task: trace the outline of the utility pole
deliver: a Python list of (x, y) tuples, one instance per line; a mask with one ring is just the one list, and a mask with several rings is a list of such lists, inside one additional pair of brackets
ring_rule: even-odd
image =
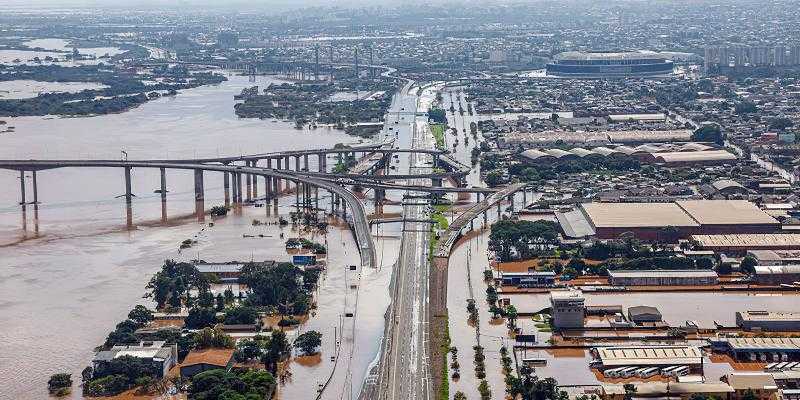
[(354, 57), (354, 62), (355, 74), (355, 78), (358, 79), (359, 77), (359, 72), (358, 53), (358, 47), (355, 48)]
[(375, 78), (374, 74), (375, 72), (373, 65), (374, 67), (374, 57), (373, 59), (374, 54), (373, 50), (373, 46), (374, 45), (370, 44), (369, 49), (369, 55), (370, 73), (371, 80)]
[(316, 82), (319, 78), (319, 48), (318, 44), (315, 48), (315, 64), (314, 75), (314, 79)]

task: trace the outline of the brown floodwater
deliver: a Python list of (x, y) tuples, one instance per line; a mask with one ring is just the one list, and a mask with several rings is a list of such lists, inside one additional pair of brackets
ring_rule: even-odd
[[(38, 399), (46, 396), (46, 379), (54, 372), (73, 372), (73, 379), (80, 381), (80, 372), (92, 358), (93, 350), (136, 303), (150, 304), (143, 296), (146, 283), (167, 257), (186, 261), (197, 257), (208, 261), (288, 259), (276, 225), (253, 226), (252, 219), (275, 220), (274, 212), (267, 218), (265, 208), (248, 207), (217, 220), (212, 228), (194, 218), (193, 180), (189, 173), (168, 171), (167, 223), (160, 223), (162, 208), (160, 196), (152, 191), (158, 187), (158, 170), (133, 169), (133, 229), (127, 229), (125, 200), (117, 197), (125, 191), (122, 170), (97, 168), (48, 170), (38, 173), (39, 207), (27, 206), (24, 213), (19, 205), (19, 174), (0, 170), (0, 220), (0, 375), (0, 399)], [(124, 150), (130, 159), (202, 157), (325, 147), (356, 139), (331, 129), (297, 130), (288, 122), (238, 119), (233, 113), (233, 95), (245, 87), (276, 81), (264, 76), (251, 83), (246, 77), (231, 76), (227, 83), (184, 91), (175, 97), (158, 99), (126, 113), (86, 118), (31, 117), (6, 119), (17, 131), (0, 135), (0, 159), (46, 158), (51, 159), (119, 159)], [(319, 309), (301, 329), (316, 329), (324, 334), (320, 362), (292, 364), (293, 379), (281, 390), (286, 398), (306, 398), (316, 393), (316, 382), (325, 380), (332, 370), (333, 328), (346, 307), (357, 307), (357, 319), (343, 323), (342, 352), (327, 398), (339, 398), (346, 381), (358, 388), (370, 362), (375, 358), (383, 329), (383, 313), (388, 303), (388, 282), (399, 242), (392, 228), (380, 228), (377, 242), (381, 268), (355, 274), (346, 272), (344, 266), (359, 263), (351, 232), (332, 226), (325, 238), (329, 246), (328, 269), (318, 291)], [(205, 207), (223, 203), (222, 175), (207, 173), (205, 177)], [(288, 214), (295, 196), (282, 197), (278, 213)], [(191, 249), (178, 252), (179, 242), (190, 237), (199, 241)], [(31, 198), (30, 175), (26, 176), (30, 202)], [(256, 233), (266, 237), (243, 237)], [(355, 283), (359, 290), (347, 289)], [(324, 196), (320, 206), (328, 204)]]

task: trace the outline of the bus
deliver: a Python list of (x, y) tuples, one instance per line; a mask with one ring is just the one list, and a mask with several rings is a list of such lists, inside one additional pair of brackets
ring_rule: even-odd
[(659, 368), (655, 367), (649, 367), (651, 368), (646, 368), (637, 372), (637, 376), (641, 378), (649, 378), (659, 373)]
[(672, 371), (678, 368), (680, 368), (680, 366), (671, 366), (669, 367), (668, 367), (661, 369), (661, 376), (666, 377), (672, 376), (671, 375)]

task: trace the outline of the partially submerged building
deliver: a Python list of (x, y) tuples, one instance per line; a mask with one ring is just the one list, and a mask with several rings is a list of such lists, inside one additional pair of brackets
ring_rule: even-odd
[(609, 284), (616, 286), (689, 286), (712, 285), (717, 284), (719, 280), (718, 274), (712, 270), (609, 270)]
[(137, 358), (151, 364), (154, 370), (159, 378), (166, 376), (167, 372), (177, 363), (178, 356), (177, 351), (177, 345), (173, 344), (169, 345), (164, 341), (144, 341), (134, 345), (115, 345), (111, 349), (102, 351), (96, 353), (92, 361), (92, 366), (95, 371), (100, 371), (110, 362), (115, 359), (126, 356)]
[(778, 312), (762, 310), (750, 310), (752, 311), (736, 312), (736, 323), (740, 328), (748, 330), (773, 331), (800, 331), (800, 313), (796, 312)]

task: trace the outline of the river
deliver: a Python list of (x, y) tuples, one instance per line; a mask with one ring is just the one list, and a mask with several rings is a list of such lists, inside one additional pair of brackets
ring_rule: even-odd
[[(169, 223), (160, 223), (161, 198), (152, 191), (158, 186), (158, 171), (133, 170), (133, 229), (127, 229), (124, 199), (118, 198), (124, 189), (122, 171), (111, 169), (61, 169), (38, 173), (39, 201), (38, 211), (29, 204), (23, 214), (19, 205), (19, 174), (0, 170), (0, 219), (0, 346), (0, 399), (38, 399), (46, 396), (46, 379), (54, 372), (72, 372), (74, 381), (80, 381), (80, 372), (92, 358), (93, 350), (136, 303), (149, 304), (142, 297), (146, 283), (167, 257), (185, 260), (197, 257), (212, 261), (286, 259), (280, 240), (273, 239), (277, 228), (266, 228), (267, 239), (242, 238), (253, 233), (252, 219), (270, 219), (264, 215), (265, 208), (247, 208), (239, 215), (229, 215), (211, 227), (190, 217), (194, 208), (193, 181), (189, 173), (167, 172)], [(332, 129), (296, 130), (290, 122), (238, 119), (233, 112), (233, 95), (245, 87), (277, 81), (270, 77), (259, 77), (252, 83), (247, 77), (230, 76), (227, 83), (187, 90), (174, 97), (157, 99), (125, 113), (83, 118), (27, 117), (6, 119), (17, 131), (0, 135), (0, 159), (46, 158), (96, 158), (119, 159), (124, 150), (130, 159), (199, 157), (326, 147), (358, 140)], [(359, 304), (359, 332), (344, 343), (356, 350), (348, 379), (357, 385), (376, 352), (387, 300), (389, 268), (361, 272), (360, 281), (369, 300)], [(324, 334), (323, 361), (304, 372), (298, 365), (294, 371), (296, 380), (281, 392), (303, 394), (292, 398), (304, 398), (315, 391), (314, 385), (330, 372), (327, 352), (332, 348), (330, 331), (337, 320), (336, 309), (354, 298), (336, 291), (354, 278), (331, 272), (319, 292), (327, 295), (316, 318), (308, 323)], [(350, 233), (332, 227), (327, 239), (331, 250), (329, 264), (339, 268), (358, 260)], [(205, 180), (206, 208), (223, 202), (222, 177), (207, 172)], [(393, 265), (397, 239), (393, 234), (377, 242), (384, 267)], [(178, 252), (178, 243), (185, 238), (199, 238), (199, 245), (190, 251)], [(288, 212), (291, 195), (281, 201), (280, 213)], [(26, 177), (30, 197), (30, 175)]]

